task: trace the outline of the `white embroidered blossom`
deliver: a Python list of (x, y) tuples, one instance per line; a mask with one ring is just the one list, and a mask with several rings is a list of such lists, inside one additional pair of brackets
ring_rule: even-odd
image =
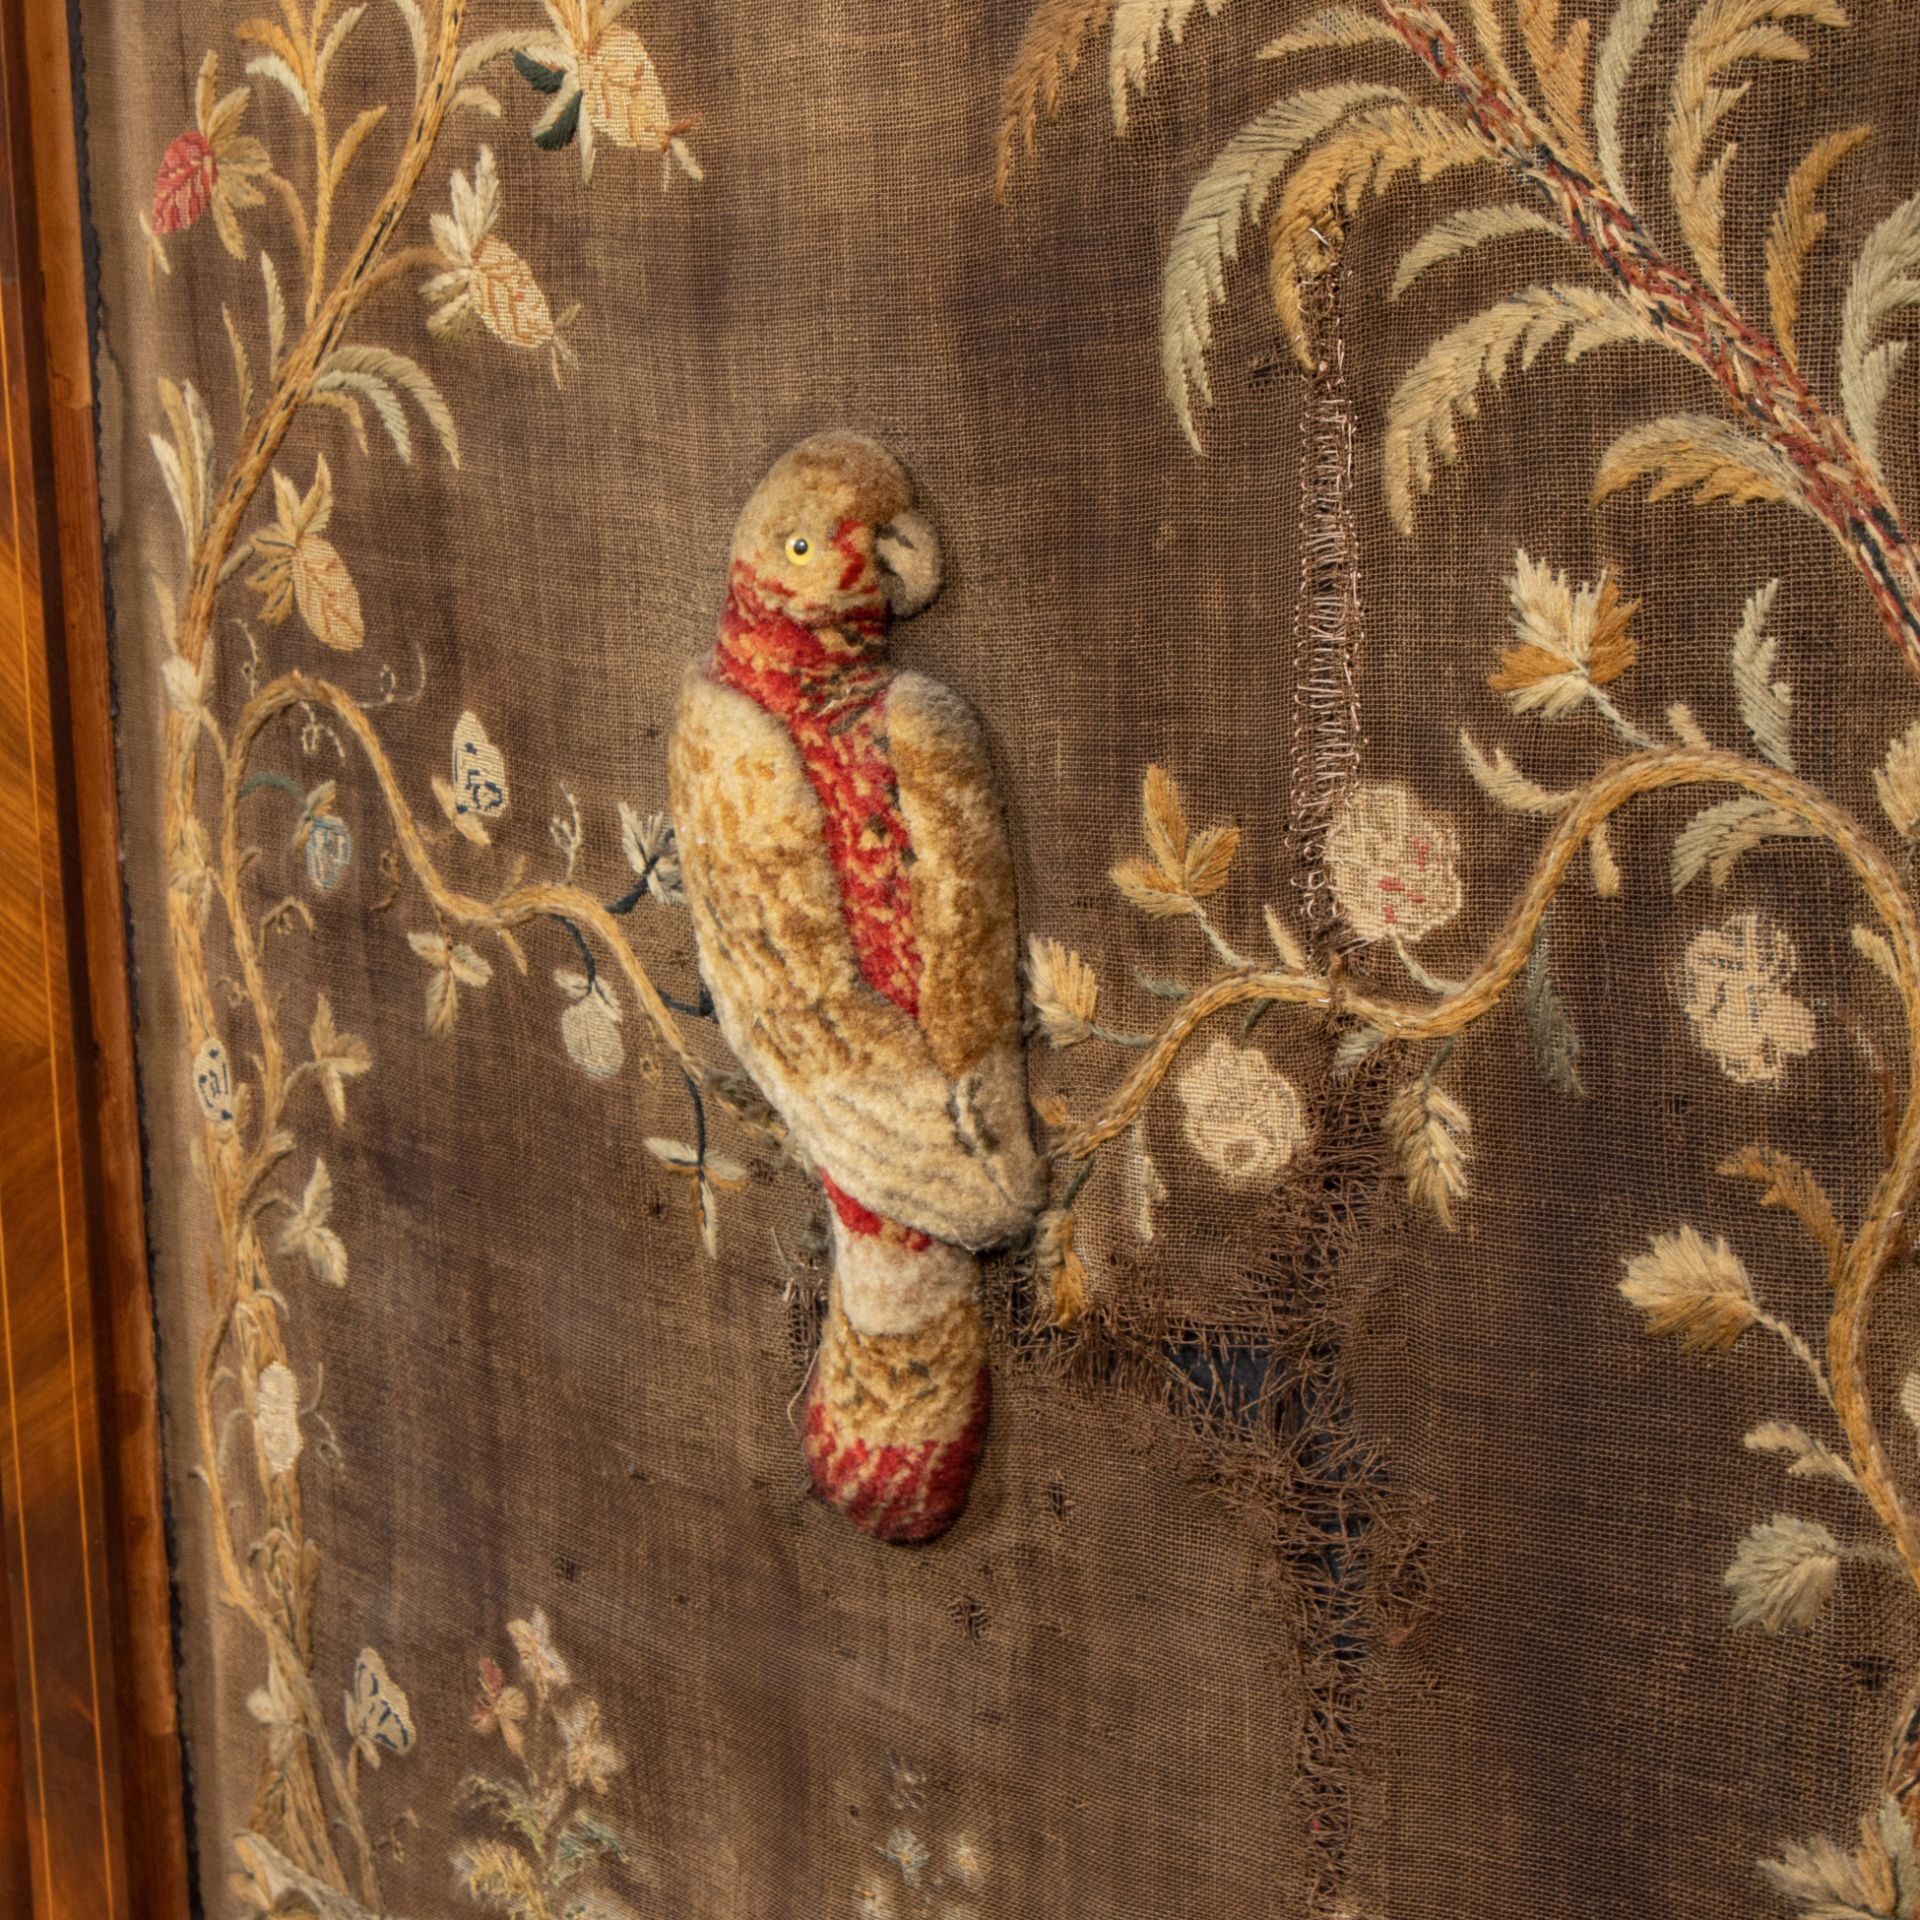
[(1464, 903), (1457, 838), (1449, 821), (1427, 810), (1403, 785), (1388, 784), (1360, 788), (1350, 797), (1332, 823), (1326, 840), (1326, 858), (1333, 890), (1348, 927), (1364, 942), (1394, 937), (1413, 944), (1457, 917)]
[(1224, 1036), (1216, 1036), (1206, 1051), (1184, 1068), (1175, 1084), (1184, 1112), (1184, 1135), (1203, 1160), (1233, 1186), (1249, 1187), (1272, 1180), (1291, 1162), (1307, 1135), (1304, 1106), (1298, 1090), (1255, 1048), (1239, 1046)]
[(1736, 1084), (1754, 1085), (1778, 1082), (1790, 1061), (1811, 1052), (1816, 1040), (1813, 1012), (1786, 989), (1797, 968), (1797, 952), (1787, 933), (1757, 913), (1745, 913), (1696, 934), (1684, 956), (1680, 983), (1681, 1003), (1700, 1046), (1717, 1060), (1723, 1073)]

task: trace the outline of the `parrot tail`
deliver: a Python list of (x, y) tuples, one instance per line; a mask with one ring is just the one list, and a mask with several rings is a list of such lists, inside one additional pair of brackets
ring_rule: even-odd
[(965, 1251), (880, 1219), (827, 1183), (835, 1210), (835, 1259), (825, 1327), (807, 1393), (803, 1445), (818, 1495), (871, 1535), (896, 1544), (930, 1540), (947, 1529), (963, 1510), (984, 1445), (990, 1397), (976, 1259)]

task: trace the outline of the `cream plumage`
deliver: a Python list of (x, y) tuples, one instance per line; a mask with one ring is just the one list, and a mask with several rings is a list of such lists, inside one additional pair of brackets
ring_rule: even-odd
[(938, 549), (897, 462), (868, 440), (833, 434), (808, 441), (777, 463), (748, 502), (733, 539), (728, 603), (717, 645), (684, 682), (670, 756), (673, 810), (704, 975), (728, 1044), (788, 1125), (833, 1202), (836, 1254), (828, 1323), (809, 1394), (806, 1450), (820, 1492), (883, 1538), (926, 1539), (958, 1515), (984, 1435), (987, 1389), (974, 1253), (1025, 1233), (1044, 1189), (1028, 1125), (1011, 862), (989, 759), (976, 719), (952, 691), (886, 663), (889, 616), (923, 606), (938, 588)]

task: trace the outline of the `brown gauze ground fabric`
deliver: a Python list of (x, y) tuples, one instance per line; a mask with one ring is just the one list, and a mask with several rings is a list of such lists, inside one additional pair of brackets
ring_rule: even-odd
[[(1916, 1282), (1904, 1221), (1915, 1177), (1920, 608), (1913, 309), (1920, 301), (1920, 11), (1882, 0), (1053, 0), (1003, 5), (633, 0), (80, 0), (125, 817), (186, 1726), (201, 1895), (209, 1915), (1147, 1920), (1915, 1914)], [(890, 634), (893, 659), (972, 704), (1010, 833), (1041, 1211), (980, 1269), (992, 1422), (964, 1511), (937, 1540), (887, 1545), (816, 1496), (801, 1431), (836, 1258), (967, 1292), (963, 1231), (849, 1190), (788, 1095), (767, 1105), (705, 1010), (688, 889), (716, 884), (669, 819), (668, 750), (683, 673), (715, 644), (740, 508), (783, 452), (828, 429), (886, 447), (946, 554), (940, 597)], [(910, 871), (882, 727), (727, 696), (777, 743), (738, 820), (842, 775), (879, 783), (865, 833), (881, 895)], [(827, 859), (818, 829), (764, 892), (791, 904)], [(851, 578), (884, 544), (856, 517), (825, 529)], [(911, 1089), (869, 1074), (845, 1097), (856, 1120)], [(953, 959), (917, 903), (918, 965)], [(779, 526), (754, 565), (806, 562)]]

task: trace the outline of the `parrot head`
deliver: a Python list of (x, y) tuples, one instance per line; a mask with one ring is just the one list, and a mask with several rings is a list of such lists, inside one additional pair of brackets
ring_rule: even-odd
[(732, 595), (809, 629), (830, 628), (876, 641), (884, 635), (889, 617), (909, 617), (928, 605), (940, 590), (942, 567), (938, 543), (929, 519), (913, 507), (913, 487), (900, 463), (878, 443), (849, 432), (812, 436), (777, 461), (749, 498), (736, 525), (730, 554)]

